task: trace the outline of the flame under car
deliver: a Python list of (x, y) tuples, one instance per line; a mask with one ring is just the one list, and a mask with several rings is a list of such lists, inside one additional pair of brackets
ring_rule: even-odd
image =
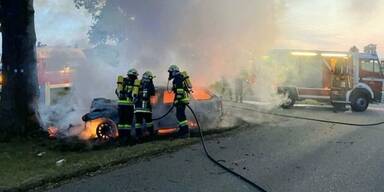
[[(90, 137), (105, 140), (119, 136), (117, 135), (117, 123), (119, 120), (117, 108), (117, 102), (113, 100), (102, 98), (97, 98), (92, 101), (91, 109), (90, 112), (84, 115), (82, 119), (85, 123), (85, 128), (87, 133), (90, 133)], [(196, 88), (191, 96), (190, 106), (195, 112), (201, 126), (205, 128), (216, 128), (221, 120), (223, 113), (222, 104), (222, 100), (217, 96), (205, 88)], [(166, 113), (172, 106), (174, 97), (174, 94), (166, 89), (166, 87), (157, 87), (157, 91), (155, 96), (150, 99), (153, 107), (153, 118), (159, 117)], [(159, 135), (164, 136), (172, 134), (178, 130), (177, 120), (174, 109), (169, 114), (160, 120), (154, 121), (154, 125)], [(186, 110), (187, 117), (189, 124), (190, 130), (192, 133), (197, 132), (197, 123), (193, 117), (192, 113), (187, 109)]]

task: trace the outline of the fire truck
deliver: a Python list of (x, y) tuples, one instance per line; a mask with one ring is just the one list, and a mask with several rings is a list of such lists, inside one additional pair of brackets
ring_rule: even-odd
[(72, 85), (74, 71), (78, 66), (83, 65), (86, 61), (86, 56), (83, 50), (79, 48), (59, 47), (47, 47), (38, 47), (37, 52), (37, 60), (38, 76), (40, 91), (40, 102), (49, 105), (53, 104), (60, 98), (68, 93)]
[[(86, 56), (82, 49), (76, 48), (62, 47), (58, 47), (38, 46), (36, 51), (38, 75), (38, 79), (40, 92), (40, 102), (49, 105), (55, 102), (57, 99), (66, 94), (71, 87), (73, 76), (74, 69), (78, 66), (82, 64), (86, 61)], [(3, 82), (1, 71), (1, 62), (0, 65), (0, 94), (1, 92), (1, 86)]]
[(278, 86), (278, 93), (284, 96), (282, 104), (282, 108), (290, 108), (298, 101), (310, 99), (328, 102), (337, 108), (341, 107), (345, 108), (346, 105), (350, 105), (352, 111), (359, 112), (365, 111), (372, 102), (380, 103), (384, 101), (384, 87), (383, 62), (380, 62), (376, 49), (376, 45), (371, 44), (364, 47), (364, 51), (360, 52), (356, 47), (352, 47), (348, 52), (309, 50), (275, 50), (271, 52), (269, 60), (282, 68), (286, 77), (282, 84)]

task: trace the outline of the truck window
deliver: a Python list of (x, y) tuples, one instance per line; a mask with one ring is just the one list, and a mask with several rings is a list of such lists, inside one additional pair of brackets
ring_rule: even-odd
[(371, 72), (375, 71), (372, 69), (374, 69), (373, 66), (373, 60), (361, 60), (361, 64), (359, 65), (361, 65), (361, 69), (365, 71)]
[(381, 67), (378, 61), (376, 59), (374, 62), (374, 72), (376, 73), (380, 73), (381, 71)]

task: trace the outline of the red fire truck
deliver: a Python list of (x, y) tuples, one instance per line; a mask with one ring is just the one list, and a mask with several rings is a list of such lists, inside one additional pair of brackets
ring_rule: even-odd
[[(48, 47), (37, 47), (37, 59), (38, 77), (40, 92), (41, 97), (40, 98), (42, 103), (49, 105), (53, 102), (60, 96), (64, 94), (71, 87), (74, 69), (85, 62), (86, 57), (82, 49), (77, 48), (59, 47)], [(1, 62), (0, 64), (0, 93), (1, 91), (2, 78), (1, 71)]]
[(38, 76), (41, 95), (40, 99), (42, 103), (49, 105), (56, 102), (55, 101), (59, 98), (67, 93), (70, 88), (72, 84), (73, 77), (73, 73), (76, 68), (86, 62), (86, 57), (82, 49), (77, 48), (59, 47), (39, 47), (37, 50), (37, 58)]
[(293, 106), (297, 100), (311, 99), (330, 102), (335, 107), (350, 105), (353, 111), (361, 112), (366, 110), (370, 102), (384, 102), (384, 84), (383, 65), (380, 61), (376, 51), (376, 45), (370, 44), (364, 48), (364, 52), (360, 52), (356, 47), (351, 48), (349, 52), (324, 51), (312, 50), (275, 50), (271, 52), (269, 62), (279, 63), (282, 68), (287, 71), (286, 75), (286, 79), (282, 85), (278, 86), (278, 92), (286, 97), (281, 107), (288, 108)]

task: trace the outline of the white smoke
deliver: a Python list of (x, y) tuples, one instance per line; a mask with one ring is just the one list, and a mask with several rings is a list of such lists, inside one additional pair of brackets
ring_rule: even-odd
[[(199, 0), (186, 2), (177, 12), (167, 7), (162, 8), (173, 12), (168, 15), (159, 12), (160, 18), (153, 18), (155, 23), (165, 23), (157, 29), (163, 31), (157, 34), (152, 32), (151, 22), (144, 22), (147, 12), (140, 13), (135, 20), (127, 20), (126, 22), (136, 22), (132, 33), (126, 33), (126, 37), (121, 43), (111, 39), (105, 48), (98, 54), (91, 55), (87, 62), (76, 68), (72, 87), (69, 95), (61, 99), (55, 104), (42, 110), (43, 119), (47, 124), (63, 128), (82, 123), (81, 116), (88, 112), (92, 99), (99, 97), (115, 99), (114, 91), (117, 75), (125, 75), (129, 68), (136, 67), (141, 74), (150, 69), (156, 75), (155, 84), (164, 86), (167, 81), (167, 67), (171, 64), (177, 64), (184, 70), (188, 70), (194, 83), (200, 86), (207, 86), (222, 76), (235, 77), (243, 69), (250, 66), (248, 51), (252, 50), (258, 56), (265, 54), (273, 45), (278, 33), (277, 19), (281, 13), (282, 1), (258, 0), (242, 0), (235, 3), (231, 0), (203, 1)], [(45, 0), (40, 0), (37, 6), (46, 6), (57, 7), (57, 3)], [(75, 41), (83, 38), (83, 32), (77, 36), (74, 34), (70, 39)], [(116, 54), (102, 54), (111, 50), (107, 47), (114, 47)], [(71, 10), (73, 5), (65, 5), (62, 10)], [(63, 25), (61, 16), (54, 21)], [(109, 24), (119, 18), (109, 18)], [(114, 29), (113, 25), (106, 25), (104, 30), (108, 30), (108, 26)], [(48, 13), (54, 9), (50, 8)], [(120, 9), (125, 7), (120, 5)]]
[(91, 15), (82, 9), (76, 9), (73, 0), (66, 0), (62, 1), (54, 0), (34, 0), (36, 33), (38, 41), (42, 42), (49, 45), (58, 45), (65, 46), (70, 45), (87, 46), (87, 33), (92, 22)]

